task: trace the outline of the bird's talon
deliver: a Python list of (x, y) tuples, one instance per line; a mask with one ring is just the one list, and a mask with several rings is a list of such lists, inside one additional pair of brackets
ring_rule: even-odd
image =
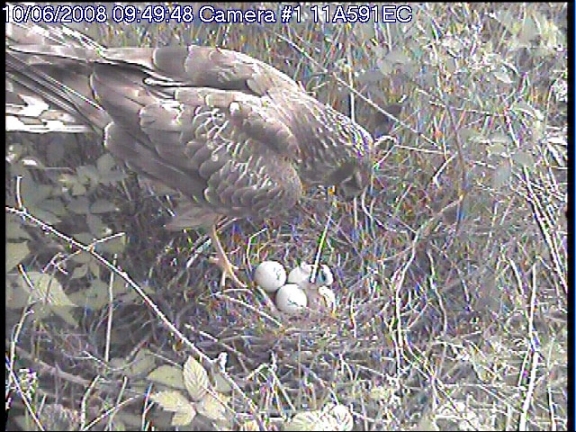
[(226, 284), (226, 279), (231, 279), (231, 280), (235, 286), (242, 288), (248, 287), (237, 277), (235, 273), (240, 268), (230, 263), (227, 259), (223, 261), (218, 257), (213, 256), (209, 258), (209, 262), (215, 264), (219, 266), (222, 272), (220, 283), (221, 287), (224, 288)]

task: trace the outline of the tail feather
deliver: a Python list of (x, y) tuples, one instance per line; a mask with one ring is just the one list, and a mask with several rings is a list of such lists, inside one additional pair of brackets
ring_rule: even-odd
[(24, 22), (26, 23), (7, 23), (5, 29), (6, 38), (9, 45), (25, 44), (28, 45), (54, 45), (83, 47), (87, 49), (102, 49), (101, 45), (82, 33), (65, 26), (45, 25), (38, 23)]
[(56, 26), (44, 27), (37, 24), (21, 24), (9, 23), (6, 27), (6, 39), (8, 45), (6, 51), (6, 131), (17, 131), (35, 133), (60, 132), (72, 133), (101, 132), (110, 121), (109, 115), (96, 101), (89, 82), (89, 53), (96, 53), (103, 48), (84, 35), (69, 28)]

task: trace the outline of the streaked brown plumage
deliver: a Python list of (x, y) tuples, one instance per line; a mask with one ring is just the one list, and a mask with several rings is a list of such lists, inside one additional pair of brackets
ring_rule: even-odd
[[(136, 172), (169, 187), (182, 195), (182, 205), (167, 228), (208, 227), (224, 274), (232, 278), (237, 285), (243, 285), (236, 277), (217, 238), (214, 227), (220, 216), (269, 218), (294, 205), (302, 194), (303, 185), (339, 185), (344, 195), (353, 196), (365, 189), (370, 170), (371, 135), (348, 118), (310, 96), (294, 81), (271, 66), (240, 53), (211, 47), (117, 48), (104, 49), (84, 36), (63, 27), (8, 24), (7, 29), (7, 88), (12, 95), (9, 101), (28, 96), (38, 97), (48, 102), (50, 109), (27, 120), (15, 105), (7, 105), (8, 130), (44, 131), (51, 126), (49, 118), (61, 120), (59, 129), (66, 131), (66, 126), (76, 126), (69, 131), (104, 130), (104, 143), (109, 150)], [(29, 121), (35, 122), (38, 127), (30, 127)]]

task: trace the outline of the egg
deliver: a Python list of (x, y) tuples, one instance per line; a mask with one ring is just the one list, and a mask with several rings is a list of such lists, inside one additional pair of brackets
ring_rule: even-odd
[(301, 289), (316, 289), (320, 286), (330, 286), (334, 281), (333, 275), (329, 267), (324, 264), (321, 265), (319, 270), (316, 275), (316, 279), (313, 284), (309, 282), (309, 280), (313, 270), (313, 266), (303, 261), (299, 266), (290, 271), (287, 281), (298, 285)]
[(290, 271), (287, 278), (288, 283), (300, 285), (308, 281), (309, 278), (312, 271), (312, 266), (306, 263), (307, 262), (302, 262), (301, 264)]
[(325, 286), (322, 286), (317, 289), (313, 289), (305, 290), (307, 296), (308, 302), (308, 307), (318, 312), (325, 313), (334, 313), (336, 309), (336, 296), (333, 290)]
[(334, 312), (336, 308), (336, 296), (333, 290), (325, 286), (321, 286), (318, 290), (318, 294), (320, 295), (320, 302), (321, 306), (325, 308), (327, 311)]
[(308, 301), (306, 293), (295, 284), (286, 284), (280, 288), (276, 294), (276, 305), (280, 311), (293, 314), (300, 312), (307, 307)]
[(287, 277), (286, 271), (280, 262), (268, 260), (270, 261), (264, 261), (259, 264), (255, 270), (254, 275), (254, 279), (257, 285), (261, 287), (264, 291), (274, 293), (275, 292), (286, 283)]

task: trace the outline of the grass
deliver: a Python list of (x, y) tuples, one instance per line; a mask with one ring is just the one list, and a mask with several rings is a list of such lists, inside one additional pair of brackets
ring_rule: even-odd
[[(221, 234), (224, 246), (249, 281), (251, 270), (264, 259), (276, 259), (291, 268), (301, 260), (312, 261), (330, 212), (332, 216), (320, 258), (334, 270), (338, 307), (331, 317), (312, 312), (294, 318), (277, 315), (264, 294), (253, 288), (220, 290), (218, 272), (205, 260), (211, 251), (202, 232), (168, 233), (162, 228), (174, 206), (172, 200), (141, 186), (132, 174), (108, 163), (97, 137), (10, 136), (7, 170), (8, 251), (28, 250), (7, 275), (7, 403), (11, 430), (57, 427), (56, 422), (76, 430), (162, 429), (170, 425), (171, 415), (150, 402), (149, 372), (163, 365), (182, 365), (191, 354), (213, 372), (212, 358), (227, 352), (224, 380), (233, 387), (226, 417), (216, 424), (199, 415), (185, 430), (277, 428), (294, 414), (337, 402), (351, 407), (355, 430), (567, 430), (567, 277), (566, 4), (550, 4), (426, 4), (416, 7), (412, 24), (387, 26), (325, 25), (307, 21), (299, 25), (87, 26), (86, 33), (108, 46), (199, 43), (237, 49), (272, 64), (292, 76), (323, 101), (356, 118), (370, 131), (387, 130), (375, 152), (373, 182), (364, 198), (353, 203), (335, 201), (322, 190), (311, 190), (298, 206), (279, 218), (263, 221), (228, 221)], [(42, 297), (30, 295), (38, 274), (51, 276), (77, 307), (45, 306)], [(392, 123), (376, 108), (398, 102), (404, 107)], [(196, 252), (197, 257), (187, 270), (186, 263)], [(71, 187), (62, 189), (63, 173)]]

